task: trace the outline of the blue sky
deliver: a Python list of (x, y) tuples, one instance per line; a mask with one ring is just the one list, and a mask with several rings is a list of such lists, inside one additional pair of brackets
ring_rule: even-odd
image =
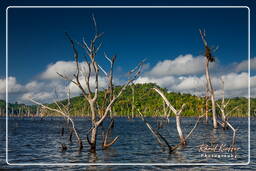
[[(178, 91), (191, 93), (196, 92), (200, 89), (201, 83), (197, 83), (203, 79), (203, 71), (197, 63), (203, 61), (203, 46), (198, 31), (199, 28), (205, 29), (210, 46), (218, 46), (219, 48), (215, 54), (217, 61), (211, 68), (214, 76), (223, 76), (228, 80), (236, 80), (239, 85), (248, 71), (244, 68), (248, 55), (248, 10), (245, 8), (231, 8), (219, 9), (215, 8), (199, 9), (186, 9), (178, 8), (158, 9), (154, 8), (148, 9), (120, 9), (116, 8), (96, 9), (81, 8), (77, 9), (72, 9), (12, 8), (8, 10), (9, 54), (9, 75), (13, 80), (13, 89), (18, 89), (13, 94), (12, 101), (24, 101), (25, 94), (36, 95), (24, 89), (37, 86), (43, 88), (36, 90), (42, 93), (37, 96), (45, 96), (49, 99), (50, 93), (48, 91), (54, 87), (63, 87), (63, 83), (58, 83), (52, 76), (50, 72), (60, 70), (68, 73), (70, 64), (73, 59), (72, 50), (63, 32), (67, 32), (76, 40), (81, 41), (83, 36), (88, 41), (92, 35), (93, 29), (91, 15), (94, 14), (97, 21), (99, 30), (104, 32), (103, 41), (103, 45), (97, 57), (99, 63), (106, 69), (108, 65), (102, 55), (105, 52), (110, 55), (117, 54), (116, 72), (117, 82), (122, 82), (124, 74), (127, 72), (141, 60), (147, 57), (147, 64), (144, 73), (137, 82), (155, 82), (167, 88), (171, 91)], [(246, 92), (244, 85), (240, 85), (236, 88), (230, 88), (229, 96), (245, 96)], [(0, 78), (3, 80), (5, 76), (4, 63), (1, 63)], [(191, 80), (195, 82), (198, 87), (191, 87)], [(232, 95), (234, 91), (242, 91), (237, 94)], [(49, 89), (45, 88), (47, 84), (52, 86)], [(256, 72), (252, 67), (252, 76)], [(3, 48), (3, 41), (1, 41), (0, 48)], [(160, 70), (163, 68), (170, 68), (170, 70)], [(189, 73), (183, 71), (192, 69)], [(220, 86), (216, 84), (216, 90)], [(82, 54), (82, 50), (78, 51)]]
[[(197, 55), (203, 52), (203, 48), (198, 31), (199, 28), (204, 28), (207, 32), (210, 44), (220, 47), (215, 56), (224, 64), (228, 64), (232, 62), (238, 62), (247, 59), (247, 21), (248, 13), (246, 8), (242, 9), (9, 9), (9, 75), (14, 75), (22, 83), (27, 82), (45, 69), (48, 64), (61, 60), (73, 60), (72, 55), (72, 50), (64, 34), (65, 31), (71, 34), (74, 39), (81, 41), (83, 35), (89, 39), (93, 30), (91, 16), (94, 12), (100, 30), (104, 32), (103, 45), (101, 52), (105, 52), (118, 55), (118, 66), (120, 65), (124, 71), (128, 71), (131, 67), (142, 59), (147, 58), (148, 62), (153, 65), (160, 60), (168, 58), (173, 59), (181, 54), (189, 54)], [(100, 62), (104, 63), (105, 58), (99, 57)]]

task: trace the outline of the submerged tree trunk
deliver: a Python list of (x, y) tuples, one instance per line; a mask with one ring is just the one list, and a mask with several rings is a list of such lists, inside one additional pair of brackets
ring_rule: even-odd
[(205, 122), (208, 123), (208, 109), (209, 111), (208, 104), (208, 97), (206, 96), (205, 104), (206, 102), (205, 107)]
[(209, 73), (209, 62), (214, 62), (215, 60), (211, 53), (211, 49), (209, 47), (205, 38), (205, 32), (203, 32), (200, 30), (199, 30), (202, 40), (204, 44), (205, 50), (205, 59), (206, 57), (205, 66), (205, 73), (207, 84), (207, 90), (209, 90), (211, 102), (212, 102), (212, 108), (213, 128), (218, 128), (218, 125), (216, 117), (216, 113), (215, 98), (214, 91), (212, 85), (211, 79)]
[(213, 122), (213, 126), (215, 129), (219, 127), (218, 126), (216, 117), (216, 113), (215, 98), (214, 91), (212, 85), (209, 73), (209, 61), (210, 60), (206, 59), (205, 70), (206, 74), (206, 78), (210, 94), (211, 101), (212, 105), (212, 114)]
[(94, 152), (92, 153), (96, 152), (96, 147), (97, 133), (97, 127), (94, 127), (92, 130), (91, 136), (90, 147), (90, 152)]
[(131, 86), (132, 90), (132, 118), (134, 118), (134, 114), (135, 104), (135, 96), (134, 98), (135, 95), (134, 84)]
[(180, 143), (185, 145), (186, 143), (186, 141), (183, 135), (183, 133), (181, 127), (180, 115), (185, 105), (184, 103), (179, 111), (178, 111), (173, 107), (165, 96), (159, 89), (155, 88), (152, 88), (162, 97), (166, 104), (175, 115), (176, 117), (176, 126), (180, 141)]
[(185, 138), (181, 129), (181, 126), (180, 115), (176, 115), (176, 127), (179, 135), (180, 141), (182, 144), (186, 144), (186, 142)]

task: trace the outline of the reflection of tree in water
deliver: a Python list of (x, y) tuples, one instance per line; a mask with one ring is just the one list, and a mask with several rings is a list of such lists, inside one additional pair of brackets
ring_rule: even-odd
[(210, 139), (211, 137), (210, 142), (211, 145), (217, 144), (217, 141), (218, 139), (216, 135), (217, 134), (217, 130), (215, 129), (213, 129), (210, 134)]

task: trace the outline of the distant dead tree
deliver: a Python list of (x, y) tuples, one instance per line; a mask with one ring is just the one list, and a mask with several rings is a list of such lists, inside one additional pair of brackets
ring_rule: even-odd
[[(76, 136), (79, 147), (79, 151), (81, 151), (83, 149), (83, 145), (81, 137), (78, 132), (76, 126), (75, 128), (75, 124), (73, 120), (70, 116), (71, 107), (70, 96), (70, 90), (68, 90), (68, 99), (67, 104), (64, 104), (55, 100), (54, 102), (57, 107), (57, 109), (47, 106), (41, 103), (34, 100), (35, 99), (30, 99), (32, 102), (40, 106), (41, 106), (41, 110), (48, 110), (57, 113), (61, 114), (64, 117), (68, 124), (70, 130), (70, 134), (69, 139), (71, 140), (73, 132)], [(63, 127), (62, 130), (62, 134), (63, 136), (64, 129)], [(64, 145), (62, 144), (62, 148), (65, 146), (66, 149), (67, 147)]]
[(136, 117), (135, 116), (134, 112), (135, 108), (135, 85), (133, 84), (131, 85), (132, 93), (132, 118)]
[(213, 56), (212, 55), (212, 49), (209, 47), (205, 37), (206, 37), (205, 31), (203, 32), (199, 29), (200, 34), (204, 45), (205, 50), (205, 54), (204, 55), (206, 59), (205, 64), (205, 73), (207, 84), (207, 91), (209, 91), (210, 99), (211, 97), (212, 107), (212, 112), (213, 124), (213, 128), (218, 128), (217, 120), (216, 117), (216, 113), (215, 98), (214, 91), (211, 80), (209, 73), (209, 63), (211, 62), (215, 62), (215, 60)]
[(228, 105), (230, 101), (230, 98), (226, 103), (225, 100), (225, 93), (224, 84), (224, 80), (221, 78), (220, 80), (222, 84), (222, 100), (220, 105), (217, 103), (216, 103), (221, 112), (221, 119), (222, 121), (220, 122), (218, 121), (224, 130), (228, 128), (228, 127), (232, 129), (233, 133), (233, 137), (232, 144), (233, 146), (236, 142), (236, 133), (237, 131), (231, 124), (228, 120), (228, 115), (229, 115), (235, 110), (240, 106), (238, 106), (234, 107), (234, 108), (227, 113), (226, 113), (225, 109)]

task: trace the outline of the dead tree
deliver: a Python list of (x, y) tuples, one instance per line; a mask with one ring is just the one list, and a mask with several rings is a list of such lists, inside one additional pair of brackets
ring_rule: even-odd
[(181, 126), (180, 115), (185, 106), (185, 104), (182, 105), (181, 109), (177, 111), (170, 103), (163, 93), (158, 89), (156, 88), (152, 88), (162, 97), (166, 104), (175, 115), (176, 117), (176, 126), (180, 141), (180, 143), (185, 145), (186, 143), (186, 141), (182, 131)]
[(134, 114), (135, 104), (135, 85), (133, 84), (131, 85), (132, 91), (132, 118), (134, 118)]
[(183, 108), (184, 110), (185, 104), (182, 105), (181, 109), (177, 111), (170, 103), (163, 93), (157, 88), (153, 88), (162, 98), (165, 102), (166, 104), (173, 113), (175, 114), (176, 118), (176, 125), (177, 131), (179, 135), (180, 143), (181, 144), (185, 145), (187, 143), (186, 141), (192, 133), (197, 126), (200, 120), (204, 115), (200, 116), (199, 117), (198, 121), (196, 122), (195, 126), (186, 137), (183, 134), (181, 127), (181, 115)]
[[(78, 44), (85, 50), (87, 55), (84, 56), (86, 66), (88, 71), (82, 72), (83, 75), (81, 76), (81, 67), (78, 60), (78, 51), (75, 43), (67, 33), (65, 33), (70, 43), (74, 53), (74, 57), (76, 66), (76, 72), (73, 76), (75, 78), (68, 78), (67, 76), (57, 73), (63, 78), (70, 81), (74, 84), (80, 89), (85, 100), (89, 103), (91, 115), (92, 126), (87, 136), (87, 140), (90, 145), (90, 151), (94, 153), (96, 150), (96, 143), (98, 131), (98, 128), (108, 116), (111, 110), (113, 105), (118, 98), (130, 83), (132, 83), (140, 74), (143, 63), (141, 63), (130, 72), (134, 74), (132, 78), (127, 81), (122, 87), (118, 94), (111, 99), (102, 112), (102, 115), (99, 115), (99, 111), (97, 105), (98, 96), (99, 90), (99, 66), (95, 59), (98, 52), (100, 48), (102, 43), (97, 46), (98, 40), (102, 37), (103, 33), (98, 33), (97, 25), (94, 17), (92, 16), (95, 30), (95, 35), (88, 45), (84, 39), (82, 43), (76, 42)], [(94, 92), (92, 91), (91, 80), (93, 78), (95, 82)], [(85, 87), (81, 85), (80, 79), (82, 76), (85, 81)], [(110, 144), (112, 145), (116, 141), (116, 137)], [(89, 136), (90, 133), (90, 138)]]
[(224, 130), (228, 128), (228, 127), (232, 129), (233, 133), (232, 145), (234, 145), (236, 142), (236, 134), (237, 130), (229, 123), (228, 119), (228, 115), (233, 111), (239, 107), (240, 106), (237, 106), (230, 111), (226, 114), (225, 109), (228, 105), (230, 101), (229, 99), (226, 103), (225, 100), (225, 94), (224, 85), (224, 81), (221, 77), (220, 81), (221, 79), (222, 87), (222, 98), (221, 105), (220, 105), (217, 103), (216, 103), (221, 112), (221, 120), (223, 121), (219, 122), (222, 127)]
[[(173, 146), (169, 144), (169, 142), (160, 134), (158, 130), (153, 128), (150, 123), (145, 120), (143, 115), (138, 109), (138, 112), (141, 116), (141, 118), (144, 122), (153, 135), (157, 140), (157, 141), (160, 145), (161, 146), (167, 146), (169, 150), (169, 153), (171, 153), (176, 150), (179, 146), (184, 146), (187, 141), (187, 140), (192, 134), (198, 125), (202, 117), (203, 119), (204, 115), (199, 116), (194, 126), (185, 138), (183, 135), (184, 140), (179, 142), (181, 143), (177, 143), (179, 144)], [(159, 92), (162, 94), (160, 91)], [(168, 100), (167, 101), (169, 104)]]
[(170, 153), (174, 151), (178, 148), (179, 144), (175, 146), (171, 146), (168, 142), (157, 130), (152, 127), (150, 123), (145, 120), (143, 114), (138, 110), (139, 115), (140, 113), (141, 118), (144, 122), (148, 128), (157, 140), (157, 141), (160, 145), (161, 146), (165, 146), (165, 144), (168, 148), (169, 150), (169, 154)]
[(206, 37), (206, 34), (200, 30), (199, 31), (204, 45), (205, 51), (205, 55), (204, 55), (206, 60), (205, 61), (205, 73), (207, 84), (207, 89), (209, 92), (212, 104), (212, 106), (213, 128), (218, 128), (217, 120), (216, 115), (216, 113), (215, 98), (214, 91), (212, 85), (211, 79), (209, 73), (209, 63), (215, 61), (214, 57), (212, 55), (212, 49), (209, 47), (205, 37)]
[(68, 101), (67, 105), (63, 105), (63, 104), (56, 101), (54, 102), (56, 105), (58, 109), (52, 108), (41, 103), (34, 100), (35, 99), (30, 99), (32, 102), (40, 106), (42, 110), (46, 109), (47, 110), (61, 114), (68, 122), (69, 123), (71, 123), (71, 128), (70, 128), (72, 132), (70, 133), (72, 134), (74, 132), (76, 136), (78, 143), (79, 147), (79, 151), (81, 151), (83, 148), (83, 144), (80, 136), (76, 128), (73, 120), (70, 116), (70, 90), (68, 93)]
[(209, 108), (208, 103), (210, 99), (209, 94), (209, 90), (207, 82), (205, 85), (205, 95), (204, 99), (205, 103), (205, 123), (208, 124), (208, 116)]
[[(116, 55), (112, 56), (111, 60), (104, 52), (104, 54), (105, 58), (109, 61), (110, 65), (110, 69), (109, 72), (107, 72), (99, 65), (98, 65), (99, 67), (105, 75), (107, 80), (108, 86), (104, 93), (104, 97), (102, 106), (100, 110), (101, 114), (99, 115), (102, 117), (104, 113), (104, 111), (109, 103), (113, 100), (114, 96), (113, 83), (113, 73), (114, 63), (116, 59)], [(103, 136), (102, 149), (104, 150), (111, 146), (113, 144), (118, 140), (119, 136), (115, 137), (115, 139), (110, 143), (108, 143), (108, 139), (114, 127), (113, 111), (113, 107), (111, 105), (109, 112), (109, 116), (112, 118), (110, 122), (106, 132), (103, 129)]]
[[(103, 103), (102, 107), (101, 112), (103, 112), (105, 108), (106, 108), (108, 103), (112, 100), (113, 100), (114, 96), (113, 87), (114, 89), (113, 82), (113, 72), (114, 64), (116, 59), (116, 55), (112, 56), (111, 60), (106, 54), (105, 52), (104, 54), (105, 58), (109, 61), (110, 65), (110, 69), (109, 72), (107, 72), (99, 65), (98, 65), (99, 67), (105, 75), (106, 76), (108, 88), (105, 91), (104, 96)], [(109, 113), (109, 114), (112, 119), (113, 116), (113, 112), (112, 105)]]

